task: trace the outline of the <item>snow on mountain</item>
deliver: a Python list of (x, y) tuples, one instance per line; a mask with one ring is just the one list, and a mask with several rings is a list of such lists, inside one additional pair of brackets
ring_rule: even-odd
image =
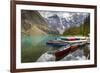
[(89, 13), (77, 12), (72, 12), (58, 11), (39, 11), (39, 13), (40, 13), (43, 18), (44, 16), (44, 18), (48, 23), (50, 28), (51, 28), (59, 32), (59, 34), (63, 34), (64, 30), (65, 30), (65, 28), (75, 27), (79, 27), (80, 25), (84, 23), (85, 18), (89, 15)]

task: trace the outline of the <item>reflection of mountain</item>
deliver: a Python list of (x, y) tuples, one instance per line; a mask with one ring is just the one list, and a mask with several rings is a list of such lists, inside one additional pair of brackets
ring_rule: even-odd
[[(84, 34), (90, 33), (89, 32), (89, 18), (86, 19), (86, 15), (77, 14), (73, 13), (67, 13), (67, 12), (62, 16), (63, 15), (60, 15), (64, 13), (59, 14), (56, 13), (56, 11), (54, 15), (52, 11), (48, 17), (48, 14), (44, 16), (46, 16), (47, 17), (42, 16), (40, 12), (38, 11), (26, 10), (22, 10), (21, 13), (21, 53), (22, 51), (21, 56), (21, 62), (34, 62), (45, 52), (49, 49), (49, 45), (48, 48), (46, 44), (49, 40), (54, 40), (61, 35), (61, 36), (65, 35), (65, 36), (75, 33), (74, 35), (81, 34), (76, 32), (81, 30), (78, 29), (81, 29), (85, 26), (84, 28), (87, 30), (83, 31), (84, 30), (80, 31), (85, 33)], [(45, 14), (45, 10), (44, 13)], [(85, 20), (85, 23), (84, 21)], [(75, 28), (76, 27), (78, 28)]]

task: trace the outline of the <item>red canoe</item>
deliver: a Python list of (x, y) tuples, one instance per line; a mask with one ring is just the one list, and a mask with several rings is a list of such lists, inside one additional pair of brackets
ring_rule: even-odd
[(73, 46), (68, 47), (70, 48), (63, 49), (65, 50), (55, 52), (55, 56), (57, 57), (61, 57), (65, 55), (67, 55), (71, 52), (73, 52), (78, 49), (78, 47), (81, 45), (77, 45)]

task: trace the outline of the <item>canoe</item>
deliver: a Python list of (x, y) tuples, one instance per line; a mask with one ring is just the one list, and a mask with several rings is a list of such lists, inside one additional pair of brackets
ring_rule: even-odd
[(64, 37), (59, 38), (62, 40), (69, 41), (81, 40), (86, 40), (86, 38), (78, 38), (74, 37), (76, 38), (72, 37), (70, 38)]
[(60, 47), (68, 45), (69, 44), (61, 40), (49, 40), (46, 44), (46, 45), (54, 47)]
[(72, 52), (76, 51), (76, 50), (80, 48), (78, 47), (80, 47), (86, 44), (87, 43), (83, 43), (79, 44), (76, 44), (64, 49), (65, 50), (60, 50), (59, 52), (59, 50), (55, 52), (55, 56), (57, 57), (61, 57), (67, 55)]

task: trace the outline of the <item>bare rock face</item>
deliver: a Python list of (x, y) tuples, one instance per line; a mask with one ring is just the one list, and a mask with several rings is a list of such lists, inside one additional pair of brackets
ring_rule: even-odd
[[(32, 33), (30, 33), (32, 31), (34, 32), (35, 31), (36, 32), (36, 31), (40, 31), (41, 34), (41, 31), (42, 31), (42, 34), (43, 32), (48, 34), (53, 34), (54, 35), (59, 33), (56, 30), (49, 27), (49, 24), (44, 17), (41, 16), (41, 14), (38, 11), (32, 11), (32, 10), (23, 10), (21, 11), (21, 30), (22, 32), (26, 33), (26, 32), (30, 33), (29, 35), (31, 35)], [(35, 26), (38, 30), (35, 31), (35, 28), (34, 31), (30, 29), (33, 29)], [(29, 32), (30, 31), (30, 32)]]
[[(22, 31), (26, 32), (27, 31), (31, 29), (32, 28), (36, 27), (36, 28), (42, 30), (40, 31), (44, 31), (42, 29), (48, 28), (47, 24), (43, 18), (39, 13), (38, 11), (24, 10), (22, 10), (21, 13), (21, 21), (22, 19), (21, 25)], [(44, 27), (43, 28), (43, 26), (44, 26)], [(41, 26), (41, 29), (40, 28)], [(35, 30), (35, 29), (34, 28), (34, 30)]]
[(30, 28), (31, 30), (32, 24), (28, 22), (30, 21), (23, 19), (22, 19), (21, 24), (21, 31), (22, 33), (26, 33)]

